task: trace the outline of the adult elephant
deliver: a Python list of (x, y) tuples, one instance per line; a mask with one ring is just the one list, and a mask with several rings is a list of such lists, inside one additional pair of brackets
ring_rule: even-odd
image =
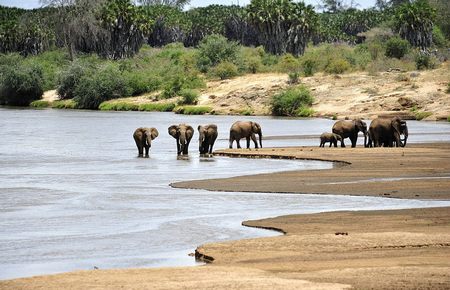
[(211, 124), (203, 126), (201, 125), (198, 126), (199, 138), (199, 150), (200, 154), (212, 153), (213, 146), (216, 140), (218, 135), (217, 126), (214, 124)]
[(177, 154), (179, 155), (184, 154), (182, 155), (186, 155), (188, 154), (188, 150), (189, 144), (194, 134), (194, 130), (190, 125), (184, 124), (180, 124), (178, 125), (173, 125), (168, 128), (168, 133), (173, 137), (176, 139), (177, 149)]
[(344, 140), (345, 138), (349, 138), (352, 144), (352, 148), (356, 147), (357, 140), (359, 131), (364, 134), (364, 147), (367, 143), (367, 126), (365, 122), (360, 119), (355, 119), (353, 120), (342, 120), (338, 121), (334, 124), (332, 128), (332, 132), (341, 136), (342, 140), (341, 141), (341, 147), (345, 147)]
[(158, 137), (159, 133), (157, 129), (152, 127), (153, 128), (140, 127), (135, 130), (133, 134), (133, 137), (137, 146), (138, 150), (139, 157), (142, 157), (144, 149), (145, 149), (145, 156), (148, 157), (149, 153), (149, 149), (151, 146), (151, 141)]
[(251, 148), (250, 147), (250, 138), (252, 139), (255, 145), (255, 148), (258, 148), (258, 145), (255, 134), (259, 134), (259, 144), (262, 149), (262, 134), (261, 127), (258, 123), (250, 121), (237, 121), (231, 126), (230, 130), (229, 145), (230, 150), (234, 141), (237, 143), (237, 148), (241, 148), (240, 143), (240, 139), (246, 138), (247, 142), (247, 149)]
[[(398, 117), (392, 118), (377, 118), (372, 121), (369, 128), (369, 140), (368, 144), (371, 148), (373, 142), (373, 147), (398, 147), (402, 147), (406, 146), (408, 135), (408, 130), (407, 125), (405, 121)], [(401, 135), (405, 136), (402, 141)]]

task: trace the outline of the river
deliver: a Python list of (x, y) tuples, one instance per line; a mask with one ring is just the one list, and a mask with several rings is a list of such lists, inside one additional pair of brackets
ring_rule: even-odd
[[(100, 268), (183, 266), (197, 265), (194, 258), (187, 255), (202, 243), (277, 235), (276, 232), (242, 227), (241, 221), (287, 214), (343, 210), (386, 209), (450, 205), (447, 201), (402, 200), (372, 197), (327, 196), (280, 194), (214, 192), (170, 188), (169, 183), (177, 181), (223, 177), (278, 171), (332, 168), (333, 164), (328, 162), (254, 159), (235, 159), (223, 157), (199, 158), (197, 132), (192, 139), (189, 158), (177, 158), (175, 141), (167, 132), (168, 125), (186, 122), (196, 128), (199, 124), (216, 123), (220, 133), (214, 149), (228, 147), (228, 129), (234, 121), (249, 119), (259, 122), (268, 140), (263, 140), (263, 147), (282, 146), (319, 145), (318, 137), (310, 137), (330, 130), (334, 121), (323, 119), (297, 119), (262, 117), (222, 116), (188, 116), (166, 113), (15, 109), (0, 108), (0, 279), (4, 279), (77, 270)], [(450, 123), (435, 123), (408, 121), (410, 135), (409, 142), (450, 141)], [(138, 158), (132, 134), (136, 127), (151, 126), (158, 128), (160, 135), (154, 141), (148, 158)]]

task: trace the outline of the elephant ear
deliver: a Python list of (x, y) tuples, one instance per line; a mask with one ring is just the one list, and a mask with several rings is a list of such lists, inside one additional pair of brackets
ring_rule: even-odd
[(155, 128), (151, 128), (151, 138), (152, 140), (156, 138), (157, 136), (158, 138), (159, 133), (157, 129)]
[(255, 122), (251, 122), (252, 127), (252, 131), (254, 132), (258, 132), (262, 129), (261, 128), (259, 124)]
[(187, 127), (186, 125), (186, 131), (189, 131), (187, 132), (191, 133), (191, 137), (194, 133), (194, 131), (193, 127), (188, 125)]
[(392, 118), (391, 124), (392, 128), (396, 131), (396, 134), (397, 132), (400, 137), (401, 134), (401, 130), (400, 125), (401, 127), (400, 123), (401, 124), (398, 118), (394, 118), (393, 120)]
[(202, 128), (202, 126), (200, 124), (198, 127), (198, 131), (200, 132)]
[(178, 129), (178, 126), (177, 125), (173, 125), (168, 128), (168, 132), (172, 137), (176, 138)]

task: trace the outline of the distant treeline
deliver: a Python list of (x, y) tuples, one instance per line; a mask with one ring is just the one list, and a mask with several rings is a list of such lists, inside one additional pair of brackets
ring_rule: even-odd
[[(180, 7), (165, 5), (134, 5), (131, 0), (66, 0), (71, 5), (61, 5), (65, 1), (47, 1), (61, 4), (50, 5), (44, 8), (28, 10), (0, 6), (0, 53), (17, 52), (23, 55), (36, 54), (55, 47), (67, 47), (71, 55), (78, 52), (95, 53), (104, 58), (119, 59), (133, 56), (145, 42), (154, 47), (180, 41), (187, 47), (197, 46), (206, 35), (219, 34), (246, 46), (263, 46), (267, 52), (275, 54), (291, 53), (295, 55), (303, 54), (307, 43), (311, 41), (315, 44), (323, 42), (343, 42), (353, 44), (364, 41), (358, 34), (388, 21), (393, 29), (414, 46), (427, 47), (431, 45), (431, 32), (435, 18), (435, 10), (424, 0), (408, 2), (395, 8), (358, 10), (348, 9), (330, 12), (316, 13), (312, 6), (288, 0), (273, 1), (253, 0), (247, 7), (214, 5), (183, 11)], [(419, 34), (421, 39), (415, 39)], [(414, 27), (412, 32), (409, 26)]]

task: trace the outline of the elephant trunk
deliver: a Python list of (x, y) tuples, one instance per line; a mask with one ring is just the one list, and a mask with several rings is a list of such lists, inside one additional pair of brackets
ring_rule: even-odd
[(147, 135), (146, 138), (146, 142), (149, 147), (151, 147), (151, 140), (152, 142), (151, 136)]
[(368, 133), (366, 130), (364, 133), (364, 147), (368, 147), (369, 146), (367, 141), (368, 137), (367, 139), (368, 135)]
[(262, 132), (260, 131), (258, 135), (259, 135), (259, 143), (261, 149), (262, 147)]
[(401, 147), (405, 147), (407, 142), (408, 134), (408, 129), (406, 125), (406, 123), (403, 131), (404, 137), (403, 142), (401, 142)]

